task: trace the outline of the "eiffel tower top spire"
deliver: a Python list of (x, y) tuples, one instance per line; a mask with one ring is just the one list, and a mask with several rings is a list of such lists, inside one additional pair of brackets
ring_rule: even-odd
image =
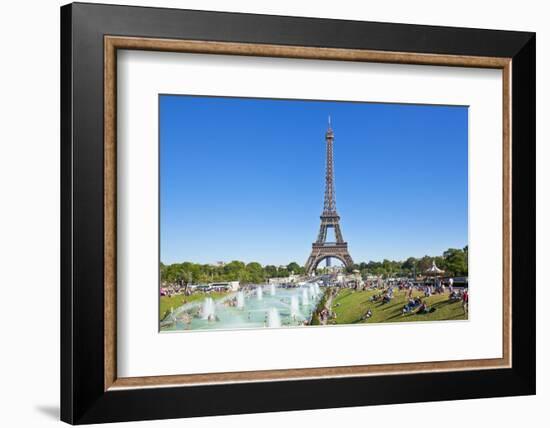
[(334, 185), (334, 170), (333, 151), (334, 133), (331, 124), (331, 118), (329, 115), (328, 120), (328, 128), (325, 136), (326, 142), (326, 163), (325, 186), (325, 192), (324, 203), (323, 216), (333, 216), (337, 215), (336, 211), (336, 207)]

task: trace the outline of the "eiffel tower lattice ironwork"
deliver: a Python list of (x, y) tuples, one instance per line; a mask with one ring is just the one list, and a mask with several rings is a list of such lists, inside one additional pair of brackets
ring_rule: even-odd
[[(353, 261), (349, 253), (347, 243), (343, 239), (340, 227), (340, 218), (336, 210), (335, 194), (334, 187), (334, 162), (333, 153), (334, 133), (331, 126), (331, 121), (329, 116), (328, 127), (325, 137), (326, 141), (326, 166), (325, 185), (324, 208), (320, 217), (321, 221), (319, 233), (316, 241), (312, 245), (312, 251), (306, 263), (305, 268), (306, 273), (309, 274), (313, 272), (321, 261), (326, 259), (329, 267), (330, 258), (335, 258), (340, 260), (347, 267), (353, 266)], [(333, 228), (336, 242), (327, 242), (327, 233), (329, 228)]]

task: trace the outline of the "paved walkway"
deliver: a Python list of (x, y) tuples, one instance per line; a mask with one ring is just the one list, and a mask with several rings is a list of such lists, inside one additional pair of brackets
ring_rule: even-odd
[[(332, 292), (331, 292), (329, 297), (325, 303), (325, 307), (328, 311), (330, 316), (332, 301), (334, 296)], [(328, 318), (320, 321), (321, 325), (327, 325), (328, 319)]]

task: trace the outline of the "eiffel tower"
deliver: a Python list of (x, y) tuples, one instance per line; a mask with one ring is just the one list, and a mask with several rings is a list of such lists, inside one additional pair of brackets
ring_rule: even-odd
[[(306, 263), (305, 268), (306, 274), (311, 274), (317, 267), (322, 260), (327, 260), (327, 266), (330, 266), (330, 259), (335, 258), (339, 260), (347, 267), (352, 267), (353, 261), (348, 250), (347, 243), (343, 239), (340, 227), (340, 218), (336, 211), (336, 207), (334, 187), (334, 170), (333, 151), (334, 133), (331, 126), (331, 121), (329, 115), (328, 124), (328, 128), (325, 136), (326, 142), (326, 166), (324, 208), (320, 217), (321, 221), (319, 233), (316, 241), (312, 245), (312, 251)], [(333, 228), (336, 240), (336, 242), (326, 242), (328, 228)]]

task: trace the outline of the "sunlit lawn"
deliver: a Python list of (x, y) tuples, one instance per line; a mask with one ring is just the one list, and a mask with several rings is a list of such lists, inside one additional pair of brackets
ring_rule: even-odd
[(218, 292), (206, 293), (201, 292), (197, 292), (187, 296), (182, 295), (164, 296), (160, 296), (160, 310), (159, 312), (160, 320), (163, 320), (170, 311), (172, 307), (174, 309), (184, 304), (202, 300), (207, 297), (211, 297), (214, 299), (218, 298), (227, 294), (227, 293)]
[[(468, 318), (464, 313), (461, 301), (450, 301), (448, 292), (424, 298), (422, 292), (417, 291), (413, 292), (413, 297), (419, 296), (431, 307), (435, 308), (434, 312), (426, 314), (416, 314), (417, 307), (412, 312), (402, 315), (403, 306), (408, 302), (407, 291), (395, 291), (393, 299), (388, 303), (374, 302), (370, 301), (371, 296), (382, 293), (380, 290), (356, 291), (349, 289), (342, 289), (332, 301), (332, 309), (338, 317), (329, 323), (345, 324), (418, 321), (453, 320), (464, 320)], [(361, 319), (370, 308), (373, 316), (365, 320)]]

